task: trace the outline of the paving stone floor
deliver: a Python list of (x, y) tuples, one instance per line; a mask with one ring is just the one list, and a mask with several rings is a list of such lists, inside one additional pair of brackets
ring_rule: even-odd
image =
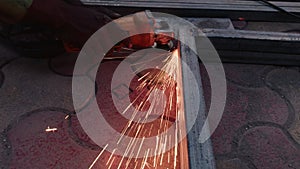
[[(75, 115), (72, 100), (72, 64), (67, 63), (74, 63), (74, 57), (59, 57), (51, 59), (44, 58), (29, 58), (23, 57), (4, 45), (0, 45), (0, 164), (0, 168), (22, 169), (49, 168), (78, 169), (87, 168), (97, 156), (100, 149), (82, 130)], [(300, 169), (300, 73), (298, 67), (287, 67), (258, 65), (224, 64), (228, 83), (228, 94), (226, 107), (221, 123), (212, 137), (217, 169)], [(202, 74), (206, 100), (209, 107), (209, 81), (202, 66)], [(101, 169), (108, 167), (104, 165), (108, 158), (108, 154), (101, 157), (96, 165)], [(45, 132), (46, 127), (58, 127), (57, 132)], [(107, 62), (105, 67), (110, 68), (114, 67), (116, 63), (112, 62)], [(91, 96), (83, 96), (87, 101)], [(97, 86), (104, 81), (97, 81)]]
[[(300, 73), (298, 67), (286, 67), (263, 65), (224, 64), (226, 74), (228, 89), (227, 104), (221, 122), (212, 137), (215, 156), (217, 160), (217, 168), (226, 169), (300, 169), (300, 132), (299, 117), (300, 109), (299, 105), (300, 93)], [(210, 99), (209, 95), (210, 91), (209, 80), (206, 75), (205, 69), (202, 66), (203, 81), (205, 89), (205, 97), (207, 102)], [(206, 105), (209, 106), (209, 101)]]

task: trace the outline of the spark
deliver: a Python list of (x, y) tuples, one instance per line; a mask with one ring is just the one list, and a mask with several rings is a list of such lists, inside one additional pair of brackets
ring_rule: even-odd
[(47, 132), (55, 132), (59, 130), (56, 128), (50, 128), (50, 126), (49, 126), (44, 130)]
[(144, 159), (144, 161), (141, 169), (144, 169), (147, 163), (148, 156), (149, 152), (149, 148), (145, 154)]
[(149, 130), (149, 135), (148, 136), (152, 135), (151, 134), (152, 129), (154, 125), (152, 123)]
[(136, 158), (137, 159), (140, 152), (142, 146), (145, 139), (145, 137), (143, 137), (142, 142), (141, 140), (140, 146), (137, 153)]
[(66, 115), (65, 118), (66, 121), (69, 117), (69, 115)]
[(108, 143), (102, 150), (93, 162), (90, 166), (89, 169), (92, 169), (93, 167), (100, 157), (104, 152), (105, 150), (108, 146)]
[[(171, 112), (175, 111), (175, 116), (180, 118), (180, 104), (178, 103), (181, 97), (179, 88), (177, 83), (180, 77), (179, 68), (179, 60), (178, 51), (176, 50), (172, 53), (164, 56), (165, 58), (162, 63), (161, 71), (155, 72), (149, 71), (140, 76), (138, 80), (140, 83), (135, 89), (140, 92), (136, 97), (125, 109), (121, 114), (125, 114), (134, 104), (140, 101), (136, 108), (132, 113), (127, 123), (121, 132), (121, 135), (117, 143), (118, 146), (125, 135), (132, 135), (132, 139), (130, 140), (122, 157), (118, 165), (118, 169), (121, 167), (122, 163), (126, 163), (126, 168), (128, 168), (131, 162), (135, 162), (134, 168), (140, 168), (144, 169), (146, 167), (150, 168), (149, 154), (157, 154), (153, 158), (153, 163), (151, 160), (151, 165), (153, 164), (153, 168), (157, 168), (157, 165), (162, 166), (164, 157), (165, 157), (169, 165), (171, 162), (171, 158), (174, 157), (174, 161), (172, 165), (175, 169), (177, 165), (178, 149), (178, 135), (182, 135), (177, 119), (175, 122), (175, 127), (174, 136), (163, 133), (168, 129), (170, 123), (170, 119), (173, 119)], [(152, 149), (142, 150), (145, 139), (151, 135), (153, 129), (156, 128), (153, 123), (148, 127), (146, 127), (146, 121), (153, 117), (156, 117), (159, 126), (157, 130), (156, 143), (155, 147)], [(160, 110), (159, 107), (163, 99), (163, 95), (157, 95), (159, 90), (164, 92), (169, 97), (166, 101), (165, 110)], [(150, 101), (151, 98), (151, 104), (144, 113), (143, 117), (137, 117), (139, 110), (144, 110), (146, 101)], [(115, 160), (114, 153), (117, 148), (117, 146), (112, 152), (106, 164), (111, 168), (112, 164)], [(108, 145), (106, 145), (94, 161), (89, 169), (91, 169), (104, 151)], [(140, 65), (141, 70), (147, 62), (142, 62), (140, 63), (134, 63), (134, 65)], [(159, 117), (151, 115), (159, 111), (164, 111)], [(140, 164), (138, 159), (139, 154), (143, 154), (144, 156)], [(150, 58), (149, 62), (161, 57), (161, 55), (156, 57)], [(173, 138), (175, 138), (175, 148), (171, 147)], [(164, 154), (165, 151), (172, 148), (174, 149)], [(140, 69), (136, 69), (134, 73), (140, 72)], [(129, 155), (128, 160), (124, 160)], [(135, 152), (136, 148), (138, 152)]]
[(107, 165), (108, 165), (113, 156), (115, 151), (117, 150), (115, 149), (114, 149), (111, 154), (106, 164)]
[(117, 169), (120, 169), (121, 166), (125, 156), (122, 156), (122, 158), (120, 162), (119, 161), (119, 165)]
[(170, 163), (170, 152), (168, 152), (168, 163)]
[(136, 169), (138, 165), (138, 162), (136, 162), (134, 169)]
[(108, 168), (109, 169), (111, 168), (113, 163), (115, 159), (115, 158), (114, 156)]

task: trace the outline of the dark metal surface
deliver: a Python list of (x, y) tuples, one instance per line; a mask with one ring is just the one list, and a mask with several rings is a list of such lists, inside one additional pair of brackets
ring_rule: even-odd
[[(223, 62), (248, 63), (264, 64), (287, 65), (300, 65), (300, 34), (288, 33), (265, 32), (253, 31), (227, 30), (222, 30), (213, 29), (208, 30), (202, 30), (209, 38), (214, 46), (217, 50)], [(195, 39), (199, 43), (201, 43), (201, 36)]]
[[(294, 22), (300, 22), (300, 20), (292, 16), (283, 13), (265, 4), (255, 0), (251, 1), (235, 0), (216, 0), (212, 1), (206, 0), (187, 0), (189, 1), (179, 0), (166, 1), (160, 0), (151, 1), (139, 0), (96, 0), (82, 0), (83, 3), (87, 5), (99, 5), (111, 7), (122, 14), (128, 14), (147, 9), (151, 9), (152, 11), (163, 12), (174, 14), (179, 16), (192, 17), (221, 17), (226, 18), (237, 19), (241, 17), (245, 18), (250, 21), (271, 21)], [(275, 1), (277, 2), (270, 1), (274, 4), (287, 11), (295, 14), (300, 15), (300, 2), (285, 2)]]
[[(211, 140), (209, 139), (204, 143), (200, 143), (199, 138), (201, 133), (204, 128), (204, 124), (206, 119), (206, 107), (204, 98), (203, 93), (202, 78), (200, 73), (200, 69), (198, 60), (198, 56), (190, 48), (196, 48), (195, 40), (194, 37), (187, 34), (183, 32), (180, 32), (180, 37), (188, 39), (191, 43), (188, 48), (185, 44), (181, 44), (180, 51), (182, 63), (188, 65), (188, 68), (182, 65), (182, 76), (183, 88), (184, 100), (185, 114), (187, 126), (191, 125), (190, 122), (192, 118), (196, 118), (195, 123), (187, 135), (189, 160), (189, 165), (190, 169), (201, 169), (199, 168), (208, 169), (216, 169), (215, 162)], [(193, 102), (197, 96), (197, 94), (201, 95), (200, 96), (199, 105), (199, 109), (194, 109), (196, 108)], [(197, 84), (193, 83), (190, 76), (194, 76), (196, 80)], [(198, 89), (199, 93), (195, 92), (194, 89)], [(192, 71), (193, 75), (190, 74)]]

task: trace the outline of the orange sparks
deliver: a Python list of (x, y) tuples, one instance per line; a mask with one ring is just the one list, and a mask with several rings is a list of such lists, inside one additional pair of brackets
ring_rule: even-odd
[(69, 117), (69, 115), (66, 115), (65, 118), (66, 121)]
[(45, 132), (55, 132), (59, 130), (56, 128), (50, 128), (50, 126), (48, 126), (45, 130)]
[[(109, 168), (113, 167), (113, 163), (116, 163), (116, 168), (121, 168), (122, 164), (126, 162), (126, 168), (133, 168), (130, 164), (135, 162), (134, 168), (141, 167), (142, 169), (147, 168), (151, 168), (150, 163), (155, 168), (163, 168), (165, 163), (166, 162), (175, 169), (179, 166), (177, 158), (178, 159), (180, 152), (179, 142), (182, 140), (178, 140), (177, 136), (182, 135), (181, 130), (181, 125), (179, 125), (177, 120), (175, 120), (175, 128), (174, 135), (168, 135), (163, 132), (168, 130), (169, 123), (171, 118), (177, 118), (182, 116), (184, 111), (183, 111), (182, 93), (180, 86), (182, 85), (181, 80), (181, 72), (179, 51), (175, 50), (167, 55), (162, 66), (161, 71), (148, 72), (144, 72), (140, 78), (139, 76), (140, 85), (136, 87), (138, 90), (143, 91), (147, 86), (149, 91), (143, 96), (141, 92), (121, 114), (128, 113), (129, 108), (140, 99), (142, 99), (137, 108), (141, 109), (145, 106), (144, 102), (149, 100), (150, 93), (154, 92), (155, 98), (145, 114), (144, 119), (139, 119), (135, 124), (133, 121), (139, 111), (135, 110), (127, 124), (124, 128), (118, 141), (117, 144), (120, 144), (124, 136), (131, 134), (133, 134), (132, 139), (128, 144), (123, 156), (120, 161), (116, 162), (115, 152), (118, 147), (115, 147), (105, 165)], [(159, 116), (157, 121), (158, 129), (155, 128), (154, 123), (153, 123), (147, 128), (145, 123), (147, 119), (152, 118), (152, 114), (158, 111), (155, 107), (160, 107), (161, 99), (162, 101), (164, 97), (156, 95), (157, 89), (162, 90), (170, 90), (168, 97), (168, 105), (162, 116)], [(155, 147), (152, 149), (142, 150), (145, 139), (146, 139), (145, 134), (150, 137), (153, 130), (157, 130), (156, 143)], [(103, 149), (90, 166), (89, 169), (93, 168), (95, 164), (108, 145)], [(153, 150), (157, 154), (155, 157), (151, 157), (150, 155)], [(141, 153), (145, 156), (142, 159), (138, 158)], [(45, 131), (53, 131), (49, 126)], [(140, 142), (135, 138), (142, 138)], [(174, 147), (171, 146), (174, 141), (175, 143)], [(171, 111), (176, 111), (175, 115)], [(177, 108), (173, 108), (174, 104)], [(67, 115), (65, 119), (69, 118)], [(167, 152), (170, 148), (171, 150)]]

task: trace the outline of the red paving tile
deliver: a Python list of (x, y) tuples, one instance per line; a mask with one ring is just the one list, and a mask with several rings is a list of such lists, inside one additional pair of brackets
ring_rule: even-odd
[(292, 169), (296, 169), (300, 168), (300, 146), (290, 139), (288, 134), (279, 128), (264, 125), (262, 126), (253, 128), (244, 134), (241, 139), (239, 143), (239, 155), (244, 157), (250, 159), (253, 163), (258, 169), (266, 169), (264, 168), (273, 169), (286, 169), (290, 168)]
[[(123, 75), (121, 79), (117, 79), (117, 83), (112, 85), (112, 77), (116, 68), (120, 65), (120, 61), (109, 61), (101, 64), (96, 78), (97, 86), (97, 92), (96, 94), (97, 102), (102, 114), (111, 127), (113, 127), (117, 132), (122, 132), (127, 124), (128, 124), (128, 120), (120, 114), (116, 108), (116, 105), (124, 104), (124, 98), (127, 97), (131, 98), (131, 101), (136, 99), (139, 94), (143, 93), (136, 103), (139, 104), (143, 100), (142, 97), (146, 95), (145, 92), (134, 90), (140, 84), (139, 77), (135, 76), (131, 81), (130, 85), (128, 87), (123, 81), (125, 80), (122, 78), (130, 78), (130, 74), (133, 74), (133, 71), (128, 63), (127, 69), (122, 70)], [(71, 118), (71, 134), (74, 140), (84, 147), (89, 149), (98, 150), (100, 149), (87, 135), (82, 129), (76, 116), (72, 115)], [(146, 123), (142, 133), (147, 135), (143, 135), (146, 137), (157, 135), (157, 132), (160, 127), (161, 120), (159, 119), (152, 122)], [(171, 158), (170, 160), (164, 159), (164, 161), (171, 161), (169, 162), (164, 162), (160, 168), (168, 168), (172, 167), (173, 163)], [(134, 125), (131, 125), (132, 128), (125, 134), (131, 137), (135, 135), (136, 131)], [(164, 119), (163, 127), (165, 124), (169, 126), (174, 123), (170, 120)], [(77, 112), (79, 114), (84, 113), (88, 113), (88, 109), (83, 108), (81, 111)], [(145, 107), (139, 111), (148, 110), (149, 106), (145, 102)], [(112, 99), (114, 94), (118, 101), (114, 104)], [(153, 158), (148, 158), (150, 165), (153, 163)], [(130, 165), (134, 166), (136, 164), (133, 162), (129, 162)], [(137, 159), (138, 162), (140, 166), (141, 159)], [(127, 158), (123, 163), (125, 163), (121, 165), (126, 165)], [(157, 116), (153, 116), (153, 120), (159, 117)], [(115, 161), (120, 161), (119, 156)], [(114, 162), (114, 166), (119, 163)], [(102, 136), (105, 137), (110, 138), (110, 136)], [(106, 158), (106, 154), (102, 157)], [(133, 106), (137, 106), (134, 103)], [(176, 111), (173, 108), (172, 111)], [(153, 129), (150, 132), (149, 129)], [(158, 110), (159, 112), (162, 110)], [(149, 126), (154, 125), (151, 127)]]
[(251, 169), (249, 168), (248, 168), (246, 163), (245, 163), (241, 160), (237, 158), (232, 158), (234, 159), (223, 160), (225, 159), (217, 161), (217, 165), (216, 163), (217, 169)]
[[(119, 97), (123, 98), (125, 96), (129, 89), (124, 87), (125, 88), (120, 88), (119, 86), (123, 84), (123, 83), (122, 79), (119, 79), (119, 83), (113, 85), (115, 85), (116, 86), (111, 86), (112, 77), (114, 73), (114, 71), (120, 63), (119, 61), (110, 61), (100, 65), (100, 68), (97, 75), (96, 80), (97, 85), (98, 89), (96, 96), (98, 105), (104, 117), (112, 127), (116, 130), (121, 132), (128, 122), (128, 120), (120, 114), (116, 108), (116, 106), (121, 105), (123, 104), (124, 106), (124, 99), (119, 99), (115, 107), (114, 102), (112, 99), (112, 94), (115, 94), (118, 98)], [(126, 70), (122, 73), (124, 73), (124, 78), (129, 78), (130, 70)], [(111, 91), (111, 89), (113, 89), (113, 93)]]
[(10, 122), (18, 117), (23, 114), (34, 110), (43, 108), (48, 107), (60, 107), (72, 111), (73, 107), (72, 98), (72, 78), (68, 77), (63, 77), (55, 74), (51, 72), (48, 68), (48, 59), (18, 58), (12, 61), (4, 66), (1, 70), (4, 73), (5, 79), (1, 88), (0, 93), (1, 97), (0, 98), (1, 105), (0, 108), (1, 116), (0, 130), (5, 129)]
[[(116, 84), (112, 84), (111, 79), (113, 75), (114, 71), (113, 70), (119, 65), (120, 61), (111, 61), (101, 64), (97, 77), (96, 81), (98, 85), (98, 91), (96, 95), (98, 104), (103, 114), (107, 121), (111, 121), (111, 126), (113, 126), (116, 130), (121, 131), (126, 124), (128, 123), (128, 119), (124, 118), (116, 108), (118, 106), (124, 105), (124, 101), (123, 96), (124, 98), (129, 91), (129, 97), (132, 101), (137, 100), (135, 104), (132, 105), (136, 107), (141, 101), (145, 101), (147, 97), (145, 97), (148, 90), (143, 87), (143, 91), (137, 90), (132, 89), (136, 89), (140, 82), (138, 81), (139, 77), (135, 76), (132, 80), (129, 87), (130, 89), (124, 84), (123, 79), (117, 79)], [(133, 74), (133, 70), (130, 68), (130, 64), (128, 64), (128, 69), (124, 69), (122, 73), (123, 73), (123, 78), (131, 79), (129, 74)], [(150, 116), (154, 119), (158, 118), (160, 116), (156, 116), (156, 112), (158, 115), (162, 110), (155, 110), (155, 108)], [(146, 101), (143, 108), (139, 111), (144, 111), (149, 109), (150, 103)], [(111, 95), (115, 95), (118, 99), (115, 106)], [(177, 117), (173, 114), (167, 116), (173, 119)], [(171, 112), (175, 112), (175, 106), (173, 104)], [(168, 108), (170, 104), (168, 101), (167, 106)], [(169, 92), (165, 92), (167, 96)], [(119, 120), (114, 120), (115, 117)], [(113, 92), (111, 94), (111, 88)], [(135, 99), (138, 97), (139, 95), (139, 99)], [(151, 125), (151, 123), (146, 125)], [(155, 71), (150, 71), (153, 72)]]
[(70, 119), (71, 131), (70, 135), (74, 140), (75, 141), (82, 146), (88, 148), (88, 149), (97, 150), (101, 150), (101, 148), (95, 143), (91, 140), (91, 139), (85, 132), (82, 128), (78, 119), (76, 115), (70, 115)]
[(287, 120), (289, 115), (288, 108), (284, 100), (275, 93), (271, 92), (268, 88), (263, 88), (255, 90), (249, 89), (240, 88), (232, 84), (228, 84), (228, 96), (224, 114), (219, 126), (215, 132), (212, 137), (216, 154), (221, 154), (230, 153), (231, 149), (231, 145), (233, 141), (233, 137), (239, 128), (248, 123), (256, 121), (265, 121), (272, 122), (278, 124), (284, 125)]
[(11, 61), (19, 56), (8, 47), (1, 44), (0, 47), (1, 54), (0, 59), (0, 89), (3, 84), (4, 80), (4, 74), (1, 69), (6, 65), (10, 63), (10, 61)]
[[(70, 134), (74, 134), (76, 136), (73, 138), (78, 144), (87, 149), (96, 150), (99, 152), (101, 151), (101, 148), (94, 143), (87, 135), (83, 130), (79, 124), (79, 122), (77, 118), (72, 116), (72, 122), (71, 126), (72, 130)], [(129, 164), (128, 169), (134, 168), (136, 164), (138, 164), (139, 167), (136, 168), (140, 168), (141, 163), (141, 159), (137, 159), (137, 163), (135, 163), (135, 159), (134, 159), (130, 161), (129, 160), (128, 158), (124, 158), (122, 162), (122, 157), (118, 156), (115, 155), (111, 157), (114, 158), (114, 162), (112, 168), (111, 166), (112, 169), (117, 168), (120, 163), (122, 163), (121, 165), (121, 169), (126, 168), (126, 163), (129, 161), (128, 166)], [(94, 168), (97, 169), (106, 169), (111, 164), (106, 165), (110, 158), (110, 153), (106, 151), (105, 151), (98, 162), (96, 164)], [(173, 159), (172, 160), (171, 158), (170, 163), (165, 162), (162, 164), (162, 168), (165, 168), (170, 167), (170, 164), (174, 164)], [(148, 158), (148, 162), (151, 166), (153, 163), (153, 158)], [(168, 156), (165, 156), (164, 161), (167, 161)]]
[[(238, 129), (248, 123), (256, 121), (264, 121), (271, 122), (282, 125), (285, 125), (289, 117), (289, 109), (286, 103), (279, 95), (263, 85), (259, 88), (251, 88), (240, 86), (234, 83), (228, 82), (227, 97), (227, 101), (222, 119), (218, 127), (212, 136), (212, 140), (214, 148), (215, 154), (226, 154), (231, 152), (233, 142), (233, 138)], [(203, 73), (203, 80), (205, 92), (206, 100), (208, 103), (210, 98), (209, 85), (208, 79), (206, 77)], [(243, 71), (237, 71), (241, 74), (243, 74)], [(237, 69), (238, 70), (242, 69), (239, 66)], [(209, 106), (209, 102), (207, 105)]]
[(0, 89), (2, 85), (4, 80), (4, 75), (2, 71), (0, 71)]
[(9, 165), (7, 164), (10, 160), (9, 156), (11, 145), (9, 143), (8, 139), (2, 134), (0, 134), (0, 168), (2, 169), (7, 167)]
[(273, 69), (274, 69), (274, 66), (257, 65), (253, 65), (249, 64), (250, 65), (244, 64), (224, 64), (225, 74), (226, 72), (226, 78), (230, 81), (239, 85), (249, 87), (263, 87), (265, 82), (264, 81), (266, 74)]
[(13, 59), (18, 58), (16, 57), (20, 57), (19, 56), (16, 52), (12, 50), (12, 48), (6, 45), (4, 45), (4, 43), (0, 41), (0, 49), (1, 53), (0, 60), (0, 68), (1, 68), (6, 64)]
[[(273, 169), (300, 168), (300, 145), (294, 140), (291, 128), (298, 131), (300, 126), (295, 125), (299, 116), (295, 114), (295, 110), (299, 113), (300, 107), (298, 101), (300, 97), (299, 92), (299, 83), (300, 75), (297, 69), (292, 68), (290, 69), (272, 66), (228, 64), (224, 65), (228, 81), (228, 93), (226, 107), (221, 122), (212, 137), (213, 146), (217, 161), (217, 167), (221, 169), (234, 168), (242, 169), (247, 167), (261, 169)], [(209, 80), (205, 72), (202, 71), (205, 98), (209, 107), (210, 91)]]
[(49, 66), (52, 71), (58, 74), (65, 76), (72, 76), (73, 74), (74, 67), (77, 59), (78, 53), (67, 53), (69, 54), (64, 54), (56, 56), (57, 57), (50, 58), (49, 62)]
[[(101, 150), (94, 151), (75, 142), (70, 135), (70, 131), (68, 119), (65, 118), (68, 114), (58, 111), (43, 110), (29, 113), (12, 125), (7, 134), (12, 146), (10, 156), (10, 163), (8, 168), (15, 169), (32, 169), (51, 168), (72, 169), (77, 168), (79, 169), (84, 168), (88, 168), (96, 158)], [(104, 152), (94, 165), (94, 168), (103, 169), (107, 169), (110, 164), (109, 162), (111, 154), (105, 150)], [(110, 168), (117, 168), (122, 157), (118, 156), (114, 156), (114, 162)], [(134, 160), (129, 164), (129, 168), (134, 168)], [(46, 132), (46, 129), (49, 129), (48, 126), (52, 129), (57, 128), (57, 130)], [(120, 168), (125, 168), (125, 162)]]
[[(65, 118), (67, 114), (57, 110), (42, 110), (29, 113), (13, 123), (7, 133), (9, 139), (12, 147), (10, 164), (9, 168), (13, 169), (44, 168), (64, 168), (68, 169), (79, 168), (87, 168), (92, 162), (97, 155), (97, 151), (91, 151), (80, 146), (70, 138), (69, 133), (68, 122)], [(45, 132), (48, 127), (58, 129), (55, 131)]]
[[(273, 66), (226, 64), (225, 69), (228, 81), (228, 95), (226, 107), (221, 123), (213, 135), (212, 140), (217, 161), (217, 169), (290, 169), (300, 169), (300, 117), (300, 97), (299, 93), (300, 85), (300, 74), (296, 68), (283, 68)], [(68, 114), (61, 109), (53, 109), (43, 108), (38, 111), (34, 111), (15, 118), (6, 131), (0, 138), (0, 168), (32, 169), (37, 168), (88, 168), (101, 149), (84, 133), (74, 113), (65, 119)], [(110, 88), (114, 89), (120, 100), (118, 104), (122, 104), (123, 92), (128, 89), (118, 86), (111, 86), (109, 82), (112, 74), (111, 70), (118, 66), (119, 62), (107, 62), (100, 67), (101, 78), (97, 78), (97, 98), (99, 106), (103, 109), (110, 124), (120, 131), (127, 122), (125, 118), (120, 116), (112, 102)], [(72, 65), (62, 67), (66, 62), (60, 58), (49, 63), (55, 73), (65, 76), (71, 76)], [(111, 154), (105, 151), (96, 164), (97, 168), (109, 168), (106, 164)], [(206, 101), (208, 101), (210, 92), (209, 81), (204, 72), (203, 81)], [(112, 168), (117, 168), (122, 158), (115, 155)], [(17, 61), (18, 65), (32, 64), (30, 60)], [(19, 70), (23, 66), (15, 66), (12, 72), (17, 75)], [(0, 66), (12, 58), (0, 59)], [(58, 129), (53, 132), (45, 132), (48, 127)], [(138, 94), (131, 90), (130, 97), (134, 97)], [(32, 69), (26, 66), (26, 71), (34, 74)], [(135, 78), (130, 85), (134, 86), (138, 83)], [(0, 70), (0, 88), (1, 86), (1, 79), (5, 81)], [(124, 71), (124, 79), (131, 70)], [(134, 163), (129, 163), (130, 168), (134, 168)], [(71, 56), (68, 63), (74, 63)], [(35, 90), (43, 91), (42, 87), (47, 88), (43, 86)], [(15, 111), (22, 108), (14, 106)], [(123, 163), (121, 168), (125, 167)]]
[(280, 69), (276, 69), (270, 72), (266, 78), (266, 83), (272, 88), (277, 91), (288, 100), (288, 103), (290, 103), (290, 107), (295, 111), (295, 117), (290, 120), (290, 126), (288, 129), (289, 131), (292, 135), (295, 140), (300, 144), (300, 91), (300, 74), (298, 70), (296, 69), (290, 69), (282, 68)]

